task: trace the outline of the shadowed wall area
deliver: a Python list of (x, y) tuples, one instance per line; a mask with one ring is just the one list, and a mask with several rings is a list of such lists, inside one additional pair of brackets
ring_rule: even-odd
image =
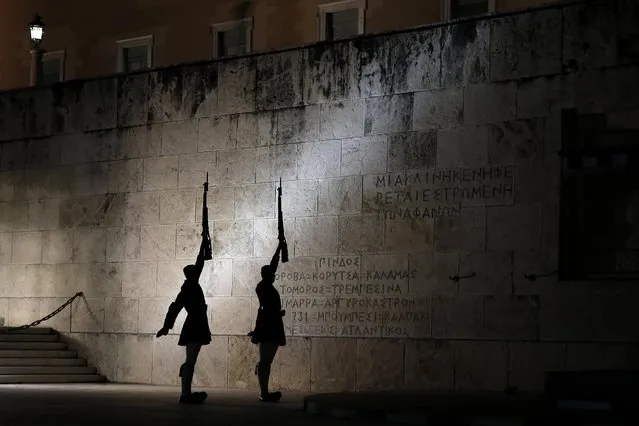
[[(196, 259), (201, 229), (202, 183), (209, 172), (208, 206), (214, 259), (206, 263), (201, 281), (207, 300), (214, 343), (201, 351), (194, 385), (256, 389), (257, 349), (246, 335), (253, 328), (257, 306), (254, 288), (277, 245), (276, 186), (282, 177), (284, 222), (291, 260), (279, 268), (275, 283), (282, 297), (288, 343), (276, 356), (271, 381), (273, 388), (314, 390), (430, 388), (539, 390), (546, 370), (638, 367), (638, 280), (560, 280), (560, 207), (561, 157), (567, 133), (587, 136), (612, 129), (623, 135), (636, 132), (639, 114), (639, 32), (635, 25), (639, 5), (631, 0), (622, 0), (536, 10), (518, 14), (268, 54), (0, 94), (0, 324), (21, 325), (46, 315), (79, 290), (86, 295), (47, 324), (62, 332), (110, 381), (177, 385), (183, 353), (176, 343), (185, 312), (167, 338), (153, 338), (183, 280), (182, 267)], [(625, 214), (611, 215), (637, 231), (637, 195)], [(628, 238), (623, 253), (635, 253), (639, 246), (636, 237)], [(572, 110), (576, 127), (567, 127), (564, 109)], [(636, 260), (623, 263), (628, 270), (639, 271)]]

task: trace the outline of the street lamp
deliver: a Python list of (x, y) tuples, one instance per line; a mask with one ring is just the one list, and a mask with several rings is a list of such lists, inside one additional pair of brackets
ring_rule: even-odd
[(37, 13), (35, 17), (29, 24), (30, 36), (33, 48), (30, 51), (31, 59), (30, 85), (33, 86), (37, 85), (41, 79), (42, 71), (42, 59), (43, 51), (40, 46), (44, 33), (44, 23), (39, 15)]

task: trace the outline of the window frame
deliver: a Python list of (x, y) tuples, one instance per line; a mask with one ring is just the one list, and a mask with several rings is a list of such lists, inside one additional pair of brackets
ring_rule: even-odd
[(144, 36), (126, 39), (116, 41), (117, 49), (117, 63), (116, 72), (121, 73), (125, 72), (124, 69), (124, 50), (128, 48), (143, 46), (147, 46), (147, 68), (151, 69), (153, 65), (153, 56), (154, 38), (152, 34)]
[(60, 60), (59, 77), (59, 82), (65, 81), (65, 72), (66, 52), (65, 48), (60, 50), (53, 51), (47, 52), (42, 53), (42, 78), (44, 78), (43, 69), (44, 62), (46, 62), (49, 60)]
[(363, 35), (365, 31), (365, 17), (367, 6), (367, 0), (345, 0), (336, 2), (324, 4), (318, 6), (318, 35), (319, 41), (326, 41), (326, 21), (327, 14), (332, 13), (340, 12), (352, 9), (358, 9), (358, 30), (357, 35)]
[[(442, 20), (445, 22), (464, 19), (469, 19), (473, 17), (461, 17), (457, 18), (452, 16), (453, 2), (456, 0), (443, 0), (442, 15)], [(486, 14), (482, 15), (476, 15), (481, 16), (491, 15), (496, 13), (496, 0), (488, 0), (488, 10)]]
[(219, 33), (231, 30), (241, 25), (245, 26), (246, 48), (246, 52), (247, 54), (252, 52), (252, 47), (253, 21), (254, 23), (253, 17), (243, 19), (216, 23), (210, 25), (212, 44), (212, 56), (214, 59), (221, 58), (219, 50)]

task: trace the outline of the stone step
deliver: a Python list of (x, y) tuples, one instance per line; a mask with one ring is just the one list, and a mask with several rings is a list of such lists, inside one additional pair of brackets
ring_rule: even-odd
[(87, 383), (104, 382), (107, 380), (104, 376), (96, 374), (83, 374), (79, 375), (65, 374), (60, 374), (58, 375), (0, 375), (0, 384), (26, 384), (30, 383), (32, 384), (55, 383)]
[(37, 327), (18, 330), (10, 331), (8, 327), (0, 327), (0, 334), (4, 333), (9, 334), (55, 334), (52, 328), (48, 327)]
[(4, 358), (0, 357), (0, 367), (11, 366), (86, 366), (87, 362), (84, 359), (71, 357), (67, 358)]
[(96, 368), (88, 366), (4, 366), (0, 368), (0, 375), (69, 375), (96, 374)]
[(67, 348), (67, 343), (61, 342), (0, 342), (0, 350), (63, 350)]
[(54, 342), (58, 341), (59, 336), (55, 334), (26, 334), (8, 333), (4, 334), (0, 333), (0, 342)]
[(77, 352), (72, 350), (4, 350), (0, 349), (0, 359), (7, 358), (73, 358), (77, 357)]

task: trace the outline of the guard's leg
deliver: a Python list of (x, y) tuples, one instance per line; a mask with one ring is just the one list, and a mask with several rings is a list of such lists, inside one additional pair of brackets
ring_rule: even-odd
[(198, 343), (193, 343), (186, 346), (186, 358), (185, 363), (181, 365), (180, 369), (180, 373), (182, 389), (182, 397), (187, 396), (191, 394), (191, 388), (193, 376), (198, 355), (202, 346)]
[(270, 342), (259, 343), (259, 362), (257, 366), (258, 381), (260, 386), (261, 398), (268, 398), (269, 394), (268, 390), (270, 377), (271, 365), (278, 349), (278, 345)]

